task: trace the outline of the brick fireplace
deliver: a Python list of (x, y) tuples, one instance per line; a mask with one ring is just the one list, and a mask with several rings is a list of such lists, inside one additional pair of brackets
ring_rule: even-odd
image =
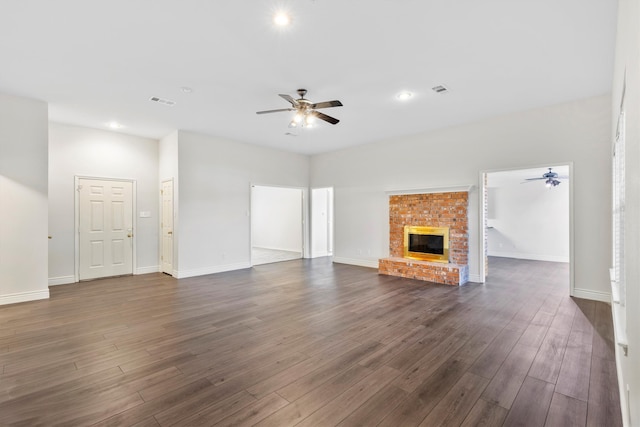
[[(409, 278), (451, 285), (461, 285), (469, 281), (468, 252), (468, 192), (444, 192), (440, 193), (393, 195), (389, 196), (390, 258), (379, 259), (379, 273), (389, 275)], [(403, 257), (404, 253), (404, 226), (449, 227), (449, 263), (417, 260)]]

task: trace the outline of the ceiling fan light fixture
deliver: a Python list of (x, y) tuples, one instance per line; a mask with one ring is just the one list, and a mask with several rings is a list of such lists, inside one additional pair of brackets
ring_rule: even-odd
[(545, 186), (550, 189), (559, 185), (561, 182), (555, 178), (549, 177), (545, 182)]
[(296, 112), (291, 120), (290, 127), (298, 124), (302, 127), (311, 127), (314, 122), (319, 119), (332, 125), (336, 125), (340, 120), (316, 110), (343, 106), (342, 102), (335, 100), (319, 102), (312, 102), (304, 97), (306, 93), (306, 89), (298, 89), (297, 92), (300, 98), (296, 99), (287, 94), (279, 94), (279, 96), (291, 104), (290, 108), (286, 108), (258, 111), (255, 114), (262, 114), (280, 112)]
[(312, 126), (315, 120), (315, 118), (313, 115), (309, 114), (308, 113), (305, 117), (305, 124), (308, 126)]

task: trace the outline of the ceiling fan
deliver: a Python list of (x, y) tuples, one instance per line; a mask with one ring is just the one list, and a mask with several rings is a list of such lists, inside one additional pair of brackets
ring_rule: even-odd
[(545, 186), (548, 188), (556, 187), (561, 183), (560, 179), (569, 179), (569, 176), (559, 176), (558, 173), (552, 171), (552, 168), (548, 168), (548, 172), (544, 173), (541, 177), (533, 178), (527, 178), (524, 182), (528, 182), (540, 180), (545, 180)]
[(341, 102), (337, 100), (314, 103), (303, 97), (307, 94), (307, 89), (298, 89), (297, 92), (300, 97), (299, 99), (295, 99), (289, 95), (285, 94), (279, 94), (280, 97), (291, 103), (291, 107), (288, 108), (260, 111), (255, 114), (261, 114), (288, 111), (295, 111), (296, 113), (289, 125), (289, 127), (305, 126), (310, 127), (316, 118), (327, 122), (333, 125), (337, 124), (339, 120), (316, 110), (318, 109), (344, 106)]

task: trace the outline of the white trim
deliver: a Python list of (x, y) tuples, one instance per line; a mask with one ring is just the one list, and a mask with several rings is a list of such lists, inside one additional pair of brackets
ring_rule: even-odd
[(311, 258), (324, 257), (331, 255), (327, 252), (329, 251), (317, 251), (311, 253)]
[(469, 274), (469, 282), (478, 283), (484, 283), (484, 279), (482, 275), (478, 274)]
[(191, 270), (175, 271), (174, 277), (180, 279), (185, 278), (205, 275), (250, 268), (251, 268), (251, 262), (240, 262), (240, 263), (221, 265), (202, 268), (195, 269)]
[(563, 256), (540, 254), (521, 253), (515, 252), (511, 252), (493, 251), (487, 254), (489, 255), (487, 256), (496, 257), (512, 258), (519, 259), (530, 260), (543, 261), (565, 263), (570, 263), (570, 256)]
[(48, 285), (51, 286), (62, 285), (67, 284), (76, 283), (75, 277), (73, 276), (62, 276), (58, 277), (52, 277), (48, 278)]
[(469, 185), (450, 186), (444, 187), (437, 187), (417, 189), (390, 190), (384, 191), (389, 195), (399, 195), (422, 194), (440, 193), (457, 192), (470, 192), (474, 189), (475, 185)]
[(47, 288), (46, 290), (32, 291), (10, 294), (4, 295), (0, 295), (0, 305), (12, 304), (32, 301), (45, 299), (49, 299), (49, 291)]
[[(488, 249), (486, 244), (487, 240), (487, 219), (485, 215), (485, 211), (487, 208), (485, 194), (487, 190), (485, 183), (487, 175), (487, 171), (480, 171), (478, 181), (479, 185), (478, 198), (478, 235), (479, 239), (478, 242), (479, 253), (478, 262), (479, 270), (478, 275), (482, 279), (477, 283), (485, 283), (487, 275), (486, 266), (488, 254)], [(472, 276), (476, 276), (470, 272), (470, 282)]]
[(156, 266), (140, 267), (136, 268), (134, 275), (139, 275), (143, 274), (156, 273), (160, 271), (160, 267), (161, 266), (157, 265)]
[(611, 294), (607, 292), (595, 291), (586, 289), (574, 288), (573, 297), (603, 302), (610, 304), (611, 302)]
[(379, 267), (379, 261), (376, 259), (374, 260), (356, 259), (340, 257), (333, 256), (333, 262), (336, 263), (353, 265), (378, 269)]

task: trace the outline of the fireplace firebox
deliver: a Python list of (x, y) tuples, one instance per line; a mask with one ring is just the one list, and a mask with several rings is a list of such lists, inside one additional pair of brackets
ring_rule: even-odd
[(449, 263), (449, 227), (410, 226), (404, 226), (404, 258)]

